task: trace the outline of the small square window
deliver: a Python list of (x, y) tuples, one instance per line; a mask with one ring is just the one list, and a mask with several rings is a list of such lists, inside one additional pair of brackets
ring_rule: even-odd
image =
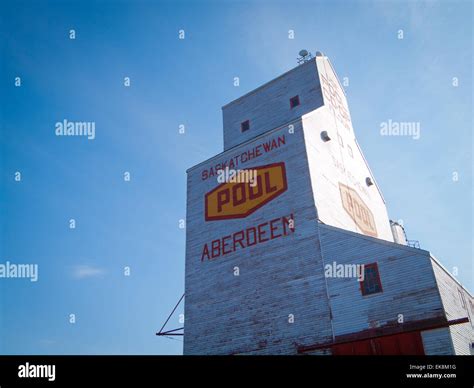
[(300, 103), (299, 96), (297, 95), (291, 98), (290, 99), (290, 108), (292, 109), (299, 105), (300, 105)]
[(379, 274), (378, 267), (377, 263), (372, 263), (364, 265), (364, 280), (360, 284), (362, 295), (368, 295), (383, 292)]
[(241, 132), (244, 132), (250, 129), (250, 124), (249, 120), (247, 120), (241, 123)]

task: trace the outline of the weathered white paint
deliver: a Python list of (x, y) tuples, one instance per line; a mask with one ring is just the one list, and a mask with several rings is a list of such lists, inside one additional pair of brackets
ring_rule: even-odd
[(403, 314), (403, 322), (407, 323), (430, 318), (444, 317), (443, 308), (431, 267), (431, 261), (429, 252), (385, 241), (324, 225), (320, 225), (319, 230), (323, 260), (326, 264), (335, 261), (341, 264), (368, 264), (376, 262), (378, 266), (383, 292), (366, 296), (361, 294), (359, 281), (355, 278), (328, 278), (328, 291), (333, 317), (334, 332), (336, 336), (358, 332), (372, 328), (398, 324), (399, 315)]
[[(435, 275), (437, 284), (442, 301), (446, 317), (449, 320), (464, 318), (469, 318), (470, 322), (449, 327), (455, 352), (458, 355), (470, 355), (472, 351), (471, 343), (474, 343), (474, 322), (473, 324), (474, 313), (471, 306), (474, 306), (474, 300), (472, 296), (440, 263), (436, 258), (432, 257), (433, 270)], [(464, 307), (461, 299), (464, 298)]]
[[(357, 143), (349, 115), (346, 120), (341, 118), (341, 111), (350, 114), (345, 94), (327, 57), (316, 57), (319, 77), (326, 79), (326, 84), (330, 82), (332, 94), (340, 97), (332, 97), (332, 101), (338, 101), (339, 108), (335, 108), (325, 95), (324, 106), (307, 114), (302, 118), (314, 197), (320, 220), (326, 224), (361, 233), (363, 233), (343, 207), (340, 190), (339, 183), (343, 183), (356, 191), (373, 214), (377, 230), (377, 237), (389, 241), (394, 241), (384, 200), (362, 152)], [(322, 131), (327, 131), (332, 140), (323, 143), (320, 135)], [(373, 186), (368, 187), (365, 181), (368, 176), (375, 182)]]
[[(305, 114), (323, 105), (322, 96), (315, 61), (313, 60), (295, 68), (226, 105), (222, 108), (223, 114), (224, 149), (227, 150), (266, 132), (298, 119)], [(297, 94), (301, 104), (291, 110), (289, 100)], [(241, 133), (241, 123), (246, 120), (250, 120), (250, 130)]]
[[(250, 354), (254, 353), (265, 354), (296, 353), (295, 343), (306, 344), (329, 341), (332, 337), (323, 271), (318, 255), (316, 209), (313, 201), (301, 123), (300, 119), (293, 123), (296, 132), (289, 134), (286, 126), (267, 133), (261, 137), (238, 146), (188, 171), (188, 203), (187, 208), (185, 333), (184, 354)], [(204, 195), (218, 185), (217, 178), (202, 179), (202, 170), (239, 155), (265, 141), (279, 136), (285, 136), (285, 145), (239, 166), (249, 168), (277, 162), (285, 162), (288, 184), (288, 190), (246, 218), (232, 220), (204, 221)], [(201, 261), (203, 245), (217, 238), (290, 214), (294, 214), (295, 232), (287, 236), (269, 241), (210, 260)], [(239, 267), (239, 276), (234, 276), (234, 267)], [(288, 322), (289, 314), (294, 316), (295, 323)]]
[[(393, 243), (393, 238), (383, 197), (355, 138), (344, 92), (327, 57), (317, 57), (223, 107), (225, 152), (188, 169), (187, 186), (185, 307), (184, 354), (296, 354), (296, 345), (310, 345), (328, 343), (338, 336), (360, 332), (374, 327), (393, 326), (402, 314), (405, 323), (431, 318), (461, 319), (465, 313), (456, 303), (458, 285), (437, 263), (428, 252)], [(217, 175), (210, 176), (209, 171), (224, 167), (232, 160), (237, 162), (235, 169), (249, 169), (274, 163), (284, 163), (286, 168), (287, 190), (245, 218), (205, 221), (205, 195), (218, 186)], [(246, 229), (292, 215), (296, 231), (280, 238), (267, 241), (222, 255), (212, 260), (202, 259), (204, 245)], [(324, 278), (324, 264), (333, 261), (343, 264), (359, 264), (378, 263), (383, 289), (382, 293), (362, 297), (357, 280), (352, 278)], [(469, 323), (448, 328), (422, 332), (426, 354), (467, 354), (473, 326)], [(340, 192), (340, 183), (355, 191), (373, 215), (378, 238), (368, 237), (344, 208)], [(300, 95), (300, 106), (290, 110), (289, 99), (295, 95)], [(248, 118), (251, 122), (250, 131), (240, 133), (240, 123)], [(268, 146), (273, 140), (284, 138), (284, 144), (271, 150)], [(327, 131), (331, 138), (327, 143), (321, 139), (321, 131)], [(473, 298), (464, 289), (467, 305)], [(311, 353), (326, 354), (331, 351), (322, 349)], [(366, 184), (367, 176), (375, 183), (371, 187)]]

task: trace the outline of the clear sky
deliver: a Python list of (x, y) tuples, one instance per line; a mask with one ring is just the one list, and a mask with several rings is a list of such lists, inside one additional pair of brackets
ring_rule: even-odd
[[(429, 250), (450, 270), (458, 266), (458, 279), (473, 291), (472, 200), (472, 2), (393, 2), (385, 1), (297, 2), (229, 1), (217, 2), (99, 1), (2, 1), (1, 6), (1, 121), (0, 262), (39, 264), (39, 281), (24, 279), (0, 279), (0, 354), (182, 354), (182, 342), (154, 336), (184, 290), (185, 229), (179, 229), (179, 220), (185, 218), (187, 168), (222, 151), (221, 106), (295, 66), (299, 49), (320, 50), (329, 56), (340, 78), (348, 77), (347, 95), (355, 133), (387, 202), (391, 219), (403, 219), (409, 239), (419, 240), (422, 248)], [(55, 136), (55, 123), (62, 120), (95, 122), (95, 139)], [(389, 120), (421, 123), (421, 138), (380, 136), (380, 124)], [(176, 329), (181, 308), (167, 326)], [(178, 30), (185, 30), (185, 39), (178, 39)], [(178, 133), (179, 124), (185, 125), (185, 135)], [(123, 179), (125, 171), (131, 172), (129, 183)], [(130, 87), (124, 87), (124, 77), (130, 77)], [(15, 77), (21, 77), (21, 87), (15, 86)], [(76, 229), (70, 229), (70, 218), (76, 221)], [(123, 276), (126, 265), (130, 267), (130, 276)], [(240, 77), (240, 86), (234, 86), (234, 77)], [(21, 172), (21, 181), (15, 181), (15, 172)], [(70, 323), (70, 314), (75, 314), (77, 323)], [(75, 39), (70, 39), (70, 29), (75, 29)], [(289, 39), (288, 30), (294, 30), (294, 39)]]

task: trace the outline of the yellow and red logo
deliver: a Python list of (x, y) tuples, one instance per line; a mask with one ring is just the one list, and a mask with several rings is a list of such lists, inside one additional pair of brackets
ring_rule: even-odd
[[(252, 182), (226, 182), (221, 184), (205, 195), (205, 220), (209, 221), (240, 218), (244, 218), (251, 214), (264, 205), (274, 199), (287, 190), (287, 183), (285, 166), (284, 162), (280, 162), (250, 169), (254, 174), (254, 178)], [(246, 173), (246, 170), (241, 170), (240, 174)]]
[(340, 191), (343, 207), (363, 233), (370, 236), (377, 237), (377, 231), (373, 215), (371, 211), (359, 195), (355, 190), (339, 182)]

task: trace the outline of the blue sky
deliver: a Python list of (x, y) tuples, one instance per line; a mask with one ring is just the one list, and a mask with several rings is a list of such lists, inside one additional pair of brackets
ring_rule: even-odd
[[(347, 94), (355, 132), (386, 199), (391, 219), (403, 219), (409, 238), (419, 240), (422, 248), (432, 251), (448, 269), (459, 267), (458, 279), (473, 291), (472, 200), (472, 6), (470, 2), (270, 2), (256, 1), (236, 2), (81, 1), (1, 2), (1, 122), (0, 261), (39, 264), (39, 282), (33, 283), (26, 279), (0, 279), (0, 354), (181, 354), (183, 343), (153, 335), (184, 291), (184, 230), (178, 227), (179, 220), (185, 217), (186, 169), (222, 151), (221, 106), (295, 66), (297, 53), (303, 48), (323, 51), (331, 60), (340, 78), (348, 76)], [(421, 122), (421, 139), (379, 136), (380, 123), (388, 120)], [(55, 123), (63, 120), (96, 122), (96, 139), (55, 136)], [(179, 327), (177, 314), (170, 322), (169, 328)], [(123, 276), (124, 266), (131, 266), (131, 277)], [(180, 123), (186, 126), (186, 135), (177, 133)], [(132, 173), (130, 183), (123, 180), (124, 171)], [(123, 87), (124, 76), (131, 79), (131, 87)], [(178, 40), (179, 29), (185, 29), (185, 40)], [(76, 229), (69, 229), (69, 219), (76, 219)], [(287, 39), (289, 29), (296, 31), (294, 40)], [(23, 177), (19, 183), (13, 179), (17, 170)], [(76, 30), (76, 40), (69, 39), (69, 30)], [(76, 314), (76, 324), (69, 323), (69, 314)], [(21, 87), (15, 87), (15, 77), (21, 77)], [(232, 83), (235, 76), (240, 78), (239, 88)], [(452, 85), (453, 76), (459, 79), (458, 87)], [(459, 180), (453, 182), (453, 172), (458, 172)], [(396, 39), (401, 28), (405, 39)]]

